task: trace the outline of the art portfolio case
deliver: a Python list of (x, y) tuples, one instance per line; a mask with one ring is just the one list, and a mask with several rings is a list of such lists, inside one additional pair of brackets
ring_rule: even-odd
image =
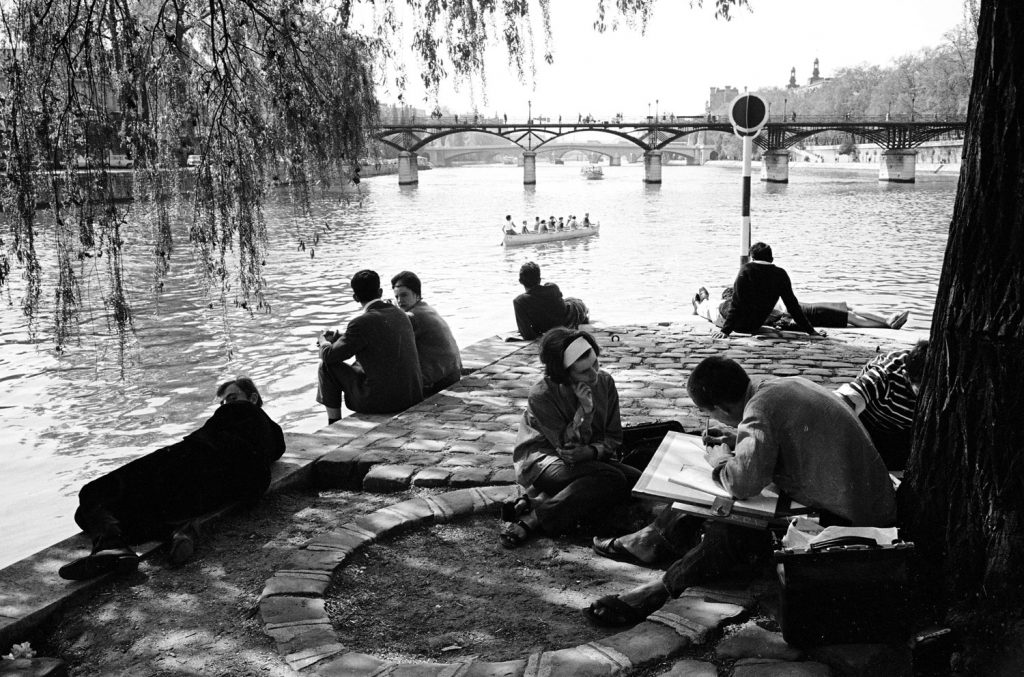
[(808, 550), (779, 549), (773, 554), (780, 585), (780, 623), (784, 639), (789, 643), (798, 646), (858, 643), (895, 643), (905, 641), (910, 632), (910, 568), (914, 550), (913, 543), (901, 542), (884, 546), (863, 543), (857, 538), (820, 543)]

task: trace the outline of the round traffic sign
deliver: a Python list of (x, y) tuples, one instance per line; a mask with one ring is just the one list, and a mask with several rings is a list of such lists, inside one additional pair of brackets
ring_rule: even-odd
[(748, 94), (742, 94), (732, 101), (729, 107), (729, 116), (735, 132), (741, 136), (754, 135), (767, 123), (767, 108), (765, 102), (756, 95)]

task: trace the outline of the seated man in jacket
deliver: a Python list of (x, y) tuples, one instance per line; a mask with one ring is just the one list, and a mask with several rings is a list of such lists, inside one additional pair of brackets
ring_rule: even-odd
[(414, 332), (425, 398), (452, 385), (461, 379), (462, 365), (460, 351), (448, 325), (435, 309), (422, 300), (420, 278), (410, 271), (403, 271), (391, 278), (392, 290), (397, 304), (410, 318)]
[(813, 336), (823, 336), (808, 321), (793, 291), (790, 279), (786, 271), (773, 263), (773, 254), (770, 246), (759, 241), (750, 247), (750, 261), (742, 265), (733, 285), (733, 294), (728, 306), (720, 308), (724, 318), (721, 330), (712, 335), (716, 338), (728, 337), (732, 332), (755, 333), (765, 324), (780, 298), (783, 302), (797, 328)]
[(526, 291), (513, 299), (516, 322), (520, 335), (527, 340), (532, 340), (541, 336), (550, 329), (559, 326), (565, 326), (571, 329), (575, 329), (589, 321), (587, 306), (578, 298), (563, 298), (559, 287), (552, 282), (541, 284), (541, 274), (539, 265), (529, 260), (521, 266), (518, 279)]
[[(317, 401), (326, 407), (329, 425), (340, 419), (343, 394), (349, 409), (356, 412), (376, 414), (398, 412), (423, 400), (422, 381), (414, 332), (408, 316), (400, 309), (381, 300), (382, 291), (378, 274), (371, 270), (360, 270), (350, 280), (354, 300), (363, 306), (363, 313), (351, 320), (343, 334), (333, 331), (320, 333), (317, 341), (321, 362), (318, 372), (318, 386)], [(357, 362), (350, 365), (345, 361), (354, 357)]]
[[(737, 429), (734, 434), (712, 429), (705, 436), (714, 481), (739, 500), (757, 495), (772, 481), (787, 496), (819, 512), (822, 525), (889, 527), (896, 519), (896, 495), (883, 462), (854, 413), (830, 391), (801, 377), (776, 378), (754, 385), (739, 363), (714, 355), (700, 362), (690, 375), (687, 386), (690, 397), (702, 413)], [(624, 537), (594, 540), (594, 550), (602, 556), (651, 563), (668, 553), (678, 557), (661, 579), (616, 596), (612, 595), (596, 600), (585, 612), (598, 625), (634, 625), (682, 590), (722, 574), (735, 565), (770, 553), (769, 533), (720, 521), (703, 520), (666, 507), (652, 525)]]
[(171, 564), (180, 564), (188, 560), (194, 552), (196, 533), (192, 520), (235, 503), (255, 503), (270, 484), (270, 467), (285, 451), (285, 440), (281, 429), (262, 409), (262, 399), (252, 379), (242, 377), (222, 384), (216, 391), (222, 403), (202, 427), (179, 442), (137, 459), (86, 484), (80, 492), (75, 521), (92, 540), (92, 553), (60, 568), (58, 574), (68, 580), (85, 580), (108, 572), (129, 573), (137, 569), (139, 557), (128, 545), (149, 540), (169, 540)]

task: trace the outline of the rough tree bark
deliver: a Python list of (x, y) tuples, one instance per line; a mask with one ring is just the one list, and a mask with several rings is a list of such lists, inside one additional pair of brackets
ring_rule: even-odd
[(962, 170), (938, 292), (925, 378), (917, 416), (914, 448), (907, 474), (914, 536), (925, 556), (940, 564), (949, 601), (990, 601), (1009, 609), (1021, 599), (1024, 580), (1024, 302), (1024, 39), (1024, 3), (1017, 0), (983, 0)]

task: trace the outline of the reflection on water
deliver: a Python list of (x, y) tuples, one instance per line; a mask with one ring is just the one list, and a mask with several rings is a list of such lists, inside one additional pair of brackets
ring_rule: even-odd
[[(272, 204), (267, 213), (272, 240), (266, 270), (273, 313), (253, 315), (229, 303), (226, 310), (205, 297), (179, 224), (178, 247), (161, 294), (153, 294), (147, 219), (141, 216), (131, 242), (137, 258), (128, 258), (136, 334), (120, 360), (121, 347), (109, 337), (102, 313), (101, 260), (86, 260), (82, 340), (57, 359), (45, 335), (32, 342), (19, 309), (21, 288), (5, 289), (0, 314), (0, 423), (0, 456), (6, 469), (0, 481), (0, 533), (5, 534), (0, 566), (69, 532), (77, 490), (84, 481), (190, 431), (213, 410), (213, 386), (226, 377), (248, 372), (264, 389), (268, 412), (287, 427), (319, 426), (323, 415), (313, 401), (316, 364), (315, 333), (323, 327), (342, 327), (357, 310), (346, 281), (360, 267), (374, 268), (386, 280), (404, 268), (415, 271), (424, 282), (424, 297), (446, 317), (461, 345), (514, 327), (510, 299), (521, 290), (516, 280), (520, 263), (532, 258), (541, 265), (545, 280), (556, 281), (567, 295), (583, 297), (597, 322), (612, 323), (671, 320), (690, 313), (689, 299), (699, 285), (716, 292), (732, 281), (739, 259), (740, 170), (735, 167), (664, 167), (662, 186), (644, 185), (642, 164), (606, 168), (604, 181), (585, 181), (572, 164), (538, 166), (536, 187), (522, 186), (522, 168), (502, 166), (421, 171), (419, 187), (398, 187), (394, 176), (363, 180), (359, 194), (332, 195), (318, 204), (314, 216), (298, 221), (290, 204)], [(926, 175), (915, 185), (879, 184), (873, 174), (794, 166), (789, 185), (755, 183), (752, 198), (753, 239), (771, 243), (778, 263), (789, 271), (801, 301), (841, 300), (886, 314), (901, 307), (912, 310), (907, 329), (923, 331), (928, 328), (955, 191), (955, 177)], [(506, 249), (499, 245), (505, 213), (517, 220), (588, 213), (603, 225), (597, 238)], [(297, 237), (318, 231), (316, 250), (298, 248)], [(30, 534), (17, 535), (22, 514), (37, 515)]]

